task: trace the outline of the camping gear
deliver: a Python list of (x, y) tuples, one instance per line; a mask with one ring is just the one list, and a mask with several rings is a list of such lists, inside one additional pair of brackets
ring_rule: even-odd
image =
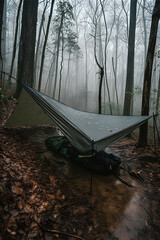
[(25, 85), (23, 85), (24, 88), (37, 103), (41, 106), (44, 111), (53, 121), (59, 128), (62, 132), (68, 139), (71, 144), (82, 154), (92, 154), (93, 151), (98, 152), (132, 132), (150, 118), (150, 116), (123, 116), (107, 115), (91, 113), (80, 111), (63, 104)]
[[(55, 124), (67, 138), (73, 147), (80, 153), (84, 155), (87, 154), (91, 154), (93, 159), (95, 153), (99, 152), (104, 149), (111, 144), (126, 136), (147, 121), (152, 116), (120, 116), (89, 113), (77, 110), (59, 102), (23, 84), (22, 85), (26, 91), (41, 107), (44, 111), (52, 120)], [(92, 194), (92, 184), (93, 168), (91, 172), (90, 189), (90, 194)], [(25, 108), (22, 112), (25, 112)]]
[(55, 152), (60, 154), (74, 161), (79, 163), (85, 167), (89, 169), (91, 169), (95, 172), (101, 174), (106, 175), (108, 174), (117, 168), (121, 162), (120, 158), (112, 154), (108, 154), (104, 151), (100, 151), (100, 152), (94, 154), (93, 158), (92, 159), (92, 155), (80, 155), (78, 151), (72, 146), (71, 145), (68, 140), (65, 136), (53, 136), (46, 139), (45, 142), (48, 147)]
[(47, 138), (45, 141), (46, 145), (52, 150), (57, 153), (61, 154), (66, 157), (68, 158), (71, 156), (68, 153), (68, 148), (70, 143), (69, 143), (68, 139), (64, 136), (54, 136)]

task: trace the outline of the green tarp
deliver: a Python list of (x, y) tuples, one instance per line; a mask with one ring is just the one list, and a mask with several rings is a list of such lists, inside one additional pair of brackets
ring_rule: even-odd
[(45, 114), (43, 110), (34, 100), (23, 88), (20, 95), (20, 96), (13, 112), (10, 117), (6, 123), (6, 127), (25, 126), (39, 125), (46, 124), (53, 124), (53, 121)]
[(118, 116), (98, 114), (90, 113), (77, 110), (61, 103), (27, 86), (23, 85), (24, 88), (37, 103), (41, 106), (44, 111), (53, 121), (67, 138), (70, 142), (80, 153), (85, 154), (91, 153), (93, 149), (98, 152), (113, 143), (117, 141), (123, 137), (127, 135), (141, 125), (151, 117), (149, 116)]

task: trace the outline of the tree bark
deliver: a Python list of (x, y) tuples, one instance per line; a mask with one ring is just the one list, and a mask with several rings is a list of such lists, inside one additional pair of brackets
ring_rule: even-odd
[[(152, 71), (154, 55), (156, 42), (158, 27), (158, 25), (160, 17), (160, 0), (156, 0), (152, 15), (151, 29), (150, 32), (149, 42), (147, 54), (145, 69), (144, 78), (143, 91), (142, 102), (141, 115), (149, 115), (149, 107), (150, 97), (151, 83)], [(140, 131), (139, 140), (137, 146), (140, 147), (146, 147), (147, 145), (147, 138), (148, 126), (148, 122), (147, 122), (140, 127)]]
[(3, 19), (2, 34), (2, 44), (1, 42), (2, 46), (2, 52), (3, 66), (3, 70), (5, 73), (6, 69), (6, 29), (7, 13), (7, 0), (4, 1), (3, 12)]
[(3, 0), (1, 1), (0, 2), (0, 85), (2, 88), (2, 75), (3, 69), (2, 54), (2, 43), (1, 45), (2, 41), (2, 32), (3, 18), (3, 12), (4, 4), (4, 0)]
[(125, 91), (125, 95), (124, 106), (123, 115), (131, 115), (132, 99), (133, 99), (132, 96), (134, 80), (134, 56), (135, 42), (135, 38), (136, 20), (136, 16), (137, 0), (131, 0), (130, 13), (130, 23), (129, 32), (128, 51), (127, 69), (126, 86)]
[(114, 65), (114, 60), (112, 56), (112, 64), (114, 76), (115, 82), (115, 90), (116, 96), (117, 108), (117, 112), (119, 116), (119, 105), (118, 94), (117, 85), (117, 81), (116, 68)]
[(16, 54), (17, 37), (18, 35), (18, 25), (20, 12), (23, 0), (20, 0), (20, 1), (17, 12), (16, 21), (16, 26), (14, 40), (13, 50), (12, 55), (12, 59), (11, 64), (10, 71), (8, 79), (8, 83), (12, 82), (11, 81), (11, 78), (13, 70), (14, 62)]
[(85, 108), (87, 111), (88, 107), (88, 49), (86, 35), (85, 36), (86, 32), (86, 30), (84, 35), (85, 49), (85, 82), (86, 90), (85, 88), (86, 94), (86, 104)]
[(58, 101), (60, 101), (61, 97), (61, 87), (62, 83), (61, 85), (62, 81), (62, 73), (63, 67), (64, 53), (64, 42), (63, 29), (62, 30), (62, 50), (61, 48), (62, 53), (61, 62), (60, 69), (60, 73), (59, 86), (59, 90)]
[(58, 31), (57, 42), (57, 50), (56, 63), (55, 76), (55, 80), (53, 94), (53, 98), (55, 98), (56, 87), (57, 83), (58, 69), (59, 56), (60, 44), (61, 38), (60, 40), (61, 31), (63, 26), (64, 14), (63, 14), (61, 18), (61, 21), (60, 26)]
[[(111, 100), (109, 87), (107, 73), (107, 53), (108, 37), (108, 30), (106, 18), (105, 14), (104, 7), (101, 0), (100, 0), (101, 8), (102, 8), (102, 12), (104, 20), (105, 30), (106, 34), (105, 32), (106, 36), (105, 37), (105, 43), (104, 58), (104, 74), (106, 82), (108, 97), (109, 105), (110, 113), (112, 116), (112, 111)], [(112, 24), (111, 33), (112, 31), (113, 26)], [(113, 22), (114, 24), (114, 21)]]
[(146, 1), (144, 0), (143, 0), (142, 13), (143, 21), (144, 35), (144, 42), (143, 40), (144, 44), (144, 62), (146, 58), (147, 48), (147, 37), (146, 24), (145, 9), (145, 5)]
[(99, 64), (96, 53), (96, 27), (95, 29), (94, 44), (94, 51), (95, 59), (96, 63), (99, 68), (99, 77), (100, 75), (99, 80), (100, 80), (99, 87), (98, 103), (98, 114), (101, 114), (102, 112), (102, 85), (104, 73), (104, 67)]
[(159, 75), (158, 88), (157, 96), (156, 105), (156, 113), (155, 113), (157, 116), (159, 109), (160, 95), (160, 72), (159, 70)]
[(42, 76), (44, 63), (45, 55), (45, 51), (48, 38), (50, 24), (52, 16), (53, 8), (55, 0), (52, 0), (50, 13), (47, 25), (47, 27), (45, 39), (42, 52), (41, 60), (40, 73), (39, 80), (38, 91), (42, 90), (41, 89)]
[(32, 87), (33, 83), (34, 63), (35, 48), (36, 36), (36, 30), (37, 16), (38, 4), (38, 0), (31, 0), (33, 1), (24, 0), (23, 7), (22, 19), (22, 23), (20, 41), (19, 48), (18, 61), (17, 82), (17, 89), (16, 87), (15, 97), (18, 98), (20, 94), (21, 90), (21, 82), (22, 82)]
[[(45, 20), (45, 14), (48, 4), (49, 0), (47, 0), (47, 1), (43, 10), (42, 17), (40, 24), (39, 32), (38, 34), (37, 45), (35, 53), (35, 57), (34, 70), (34, 85), (35, 85), (37, 77), (37, 75), (38, 75), (36, 70), (37, 66), (37, 62), (39, 53), (41, 36), (42, 32), (42, 28)], [(38, 72), (39, 74), (39, 71)]]

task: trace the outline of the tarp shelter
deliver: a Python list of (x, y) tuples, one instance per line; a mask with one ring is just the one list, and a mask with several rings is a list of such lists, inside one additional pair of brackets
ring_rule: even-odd
[[(73, 146), (82, 154), (92, 153), (94, 149), (94, 151), (98, 152), (113, 143), (132, 132), (150, 118), (150, 116), (123, 116), (107, 115), (91, 113), (80, 111), (63, 104), (27, 86), (23, 85), (23, 86), (26, 91), (39, 105), (49, 117), (68, 139)], [(42, 124), (43, 120), (39, 118), (43, 115), (36, 113), (38, 123), (40, 120)], [(25, 115), (26, 110), (22, 104), (22, 115)], [(51, 122), (48, 118), (48, 123), (52, 123)], [(10, 126), (9, 121), (6, 125)], [(24, 119), (28, 119), (26, 115)]]

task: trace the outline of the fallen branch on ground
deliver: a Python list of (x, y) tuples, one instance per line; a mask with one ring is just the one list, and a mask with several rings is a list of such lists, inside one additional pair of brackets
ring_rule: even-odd
[(85, 239), (79, 236), (74, 235), (69, 233), (62, 232), (58, 230), (52, 229), (48, 229), (43, 226), (34, 219), (34, 222), (37, 223), (37, 224), (42, 230), (50, 233), (62, 235), (74, 238), (82, 240), (86, 240)]

